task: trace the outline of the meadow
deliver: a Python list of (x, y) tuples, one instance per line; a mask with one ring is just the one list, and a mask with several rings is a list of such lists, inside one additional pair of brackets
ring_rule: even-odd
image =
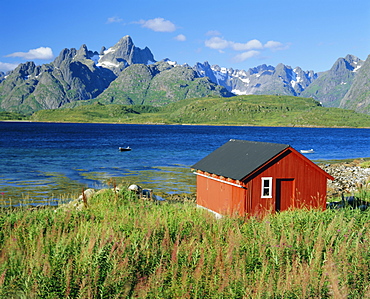
[(32, 121), (61, 122), (93, 122), (149, 124), (192, 124), (225, 125), (266, 126), (283, 126), (290, 127), (294, 126), (307, 127), (370, 127), (370, 115), (357, 113), (352, 110), (322, 107), (320, 103), (310, 98), (304, 98), (289, 96), (255, 95), (246, 95), (227, 98), (213, 97), (197, 98), (183, 100), (160, 107), (156, 107), (145, 105), (124, 105), (110, 104), (106, 105), (92, 100), (69, 103), (58, 109), (41, 110), (26, 118)]
[(283, 212), (260, 218), (233, 216), (217, 219), (210, 213), (197, 207), (193, 201), (175, 201), (155, 202), (139, 200), (124, 188), (115, 193), (111, 188), (100, 192), (90, 198), (83, 197), (84, 208), (80, 210), (63, 207), (32, 207), (8, 208), (0, 210), (0, 298), (235, 298), (370, 298), (370, 212), (349, 209), (320, 211), (316, 210), (296, 210)]

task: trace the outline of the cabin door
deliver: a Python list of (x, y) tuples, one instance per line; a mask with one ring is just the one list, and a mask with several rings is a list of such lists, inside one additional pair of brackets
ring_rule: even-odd
[(294, 196), (294, 179), (277, 179), (276, 182), (276, 195), (275, 210), (278, 211), (282, 211), (287, 210), (291, 207), (292, 207)]

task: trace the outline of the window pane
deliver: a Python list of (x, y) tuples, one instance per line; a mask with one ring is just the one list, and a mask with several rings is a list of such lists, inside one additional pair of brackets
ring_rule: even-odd
[(261, 196), (264, 198), (271, 198), (272, 196), (272, 177), (266, 177), (262, 178), (262, 185)]

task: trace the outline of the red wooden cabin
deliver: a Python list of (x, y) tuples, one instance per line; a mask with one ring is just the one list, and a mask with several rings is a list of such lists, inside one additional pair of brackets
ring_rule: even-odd
[(192, 166), (197, 176), (197, 204), (217, 214), (263, 215), (267, 212), (282, 211), (295, 208), (318, 208), (324, 210), (326, 205), (327, 179), (333, 180), (335, 179), (310, 160), (289, 145), (281, 144), (248, 141), (232, 139)]

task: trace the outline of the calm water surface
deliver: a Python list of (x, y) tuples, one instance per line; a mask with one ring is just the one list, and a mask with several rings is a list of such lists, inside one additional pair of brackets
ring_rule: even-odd
[[(105, 187), (108, 180), (124, 180), (167, 192), (194, 192), (195, 178), (190, 171), (190, 166), (226, 142), (230, 139), (238, 139), (288, 144), (298, 150), (314, 148), (315, 153), (305, 155), (312, 160), (327, 160), (366, 157), (370, 157), (370, 129), (292, 128), (270, 127), (210, 126), (154, 125), (96, 124), (67, 124), (12, 122), (0, 122), (0, 185), (1, 199), (8, 203), (10, 197), (16, 204), (23, 201), (42, 202), (52, 202), (60, 198), (60, 194), (75, 193), (86, 187), (100, 188)], [(130, 146), (133, 150), (129, 152), (117, 151), (119, 146)]]

